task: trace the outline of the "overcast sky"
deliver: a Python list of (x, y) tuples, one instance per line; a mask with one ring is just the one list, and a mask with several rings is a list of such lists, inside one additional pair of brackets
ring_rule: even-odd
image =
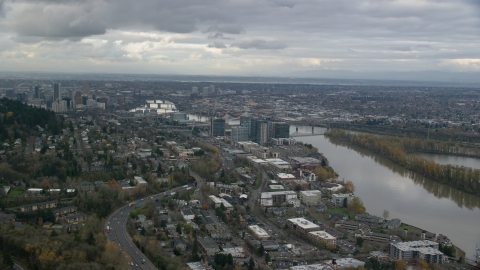
[(348, 70), (357, 72), (402, 71), (480, 71), (480, 0), (213, 0), (0, 0), (0, 71), (47, 71), (223, 75), (289, 76), (311, 70)]

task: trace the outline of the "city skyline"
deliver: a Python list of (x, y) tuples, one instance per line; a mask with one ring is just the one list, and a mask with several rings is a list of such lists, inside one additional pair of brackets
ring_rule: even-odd
[(145, 1), (140, 5), (122, 1), (5, 1), (0, 1), (0, 51), (1, 71), (84, 72), (129, 73), (196, 75), (275, 76), (302, 77), (370, 79), (423, 79), (416, 72), (422, 71), (427, 80), (445, 80), (445, 78), (472, 81), (480, 69), (480, 59), (475, 45), (479, 43), (478, 31), (479, 21), (478, 16), (480, 5), (474, 1), (407, 1), (305, 1), (283, 0), (255, 1), (205, 1), (201, 3), (158, 1)]

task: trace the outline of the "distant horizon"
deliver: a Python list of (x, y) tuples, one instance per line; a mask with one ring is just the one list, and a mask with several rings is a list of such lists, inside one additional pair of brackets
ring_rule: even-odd
[[(239, 79), (238, 83), (265, 83), (314, 84), (318, 83), (327, 84), (338, 84), (343, 81), (346, 84), (357, 84), (364, 85), (370, 83), (384, 85), (401, 85), (406, 86), (410, 85), (455, 86), (461, 87), (464, 86), (473, 87), (480, 86), (480, 72), (452, 72), (430, 71), (402, 72), (377, 72), (377, 78), (368, 76), (373, 73), (359, 72), (352, 71), (347, 74), (342, 75), (340, 71), (332, 71), (333, 76), (290, 76), (235, 75), (184, 74), (150, 73), (133, 73), (111, 72), (77, 72), (65, 71), (61, 72), (39, 71), (0, 71), (0, 78), (7, 77), (14, 74), (22, 74), (28, 77), (37, 75), (58, 76), (88, 77), (75, 79), (91, 80), (95, 81), (102, 80), (111, 80), (114, 78), (107, 78), (103, 79), (98, 77), (104, 76), (109, 77), (125, 76), (132, 77), (138, 76), (150, 78), (148, 80), (162, 79), (162, 81), (175, 81), (182, 80), (193, 81), (199, 79), (209, 83), (209, 79), (215, 79), (211, 82), (227, 82), (236, 83), (231, 79)], [(245, 79), (257, 79), (252, 82)], [(75, 78), (62, 78), (62, 80), (73, 79)], [(396, 78), (395, 75), (404, 75)], [(464, 78), (451, 78), (452, 76)], [(422, 75), (428, 75), (421, 79)], [(229, 79), (226, 81), (222, 81), (222, 79)], [(118, 81), (119, 77), (113, 80)], [(353, 74), (358, 76), (348, 76)], [(442, 78), (437, 80), (435, 77)], [(381, 78), (382, 75), (387, 78)], [(41, 78), (45, 80), (50, 78)], [(271, 81), (272, 79), (280, 81)], [(312, 74), (307, 72), (305, 74)]]

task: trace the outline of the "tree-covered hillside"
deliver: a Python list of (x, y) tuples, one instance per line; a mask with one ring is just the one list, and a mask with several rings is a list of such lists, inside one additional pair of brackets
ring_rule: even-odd
[(25, 139), (27, 135), (31, 135), (33, 130), (38, 130), (37, 126), (43, 128), (47, 132), (56, 135), (60, 133), (61, 129), (63, 129), (65, 124), (62, 118), (56, 117), (54, 112), (24, 104), (23, 103), (5, 98), (0, 99), (0, 142), (8, 142), (18, 138)]

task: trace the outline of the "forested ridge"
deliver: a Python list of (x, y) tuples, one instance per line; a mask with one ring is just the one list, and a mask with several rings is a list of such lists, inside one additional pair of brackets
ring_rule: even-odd
[(2, 99), (0, 99), (0, 141), (2, 142), (9, 141), (13, 139), (21, 138), (23, 142), (26, 137), (32, 133), (31, 131), (37, 129), (37, 126), (43, 128), (54, 135), (60, 134), (61, 129), (65, 128), (63, 118), (57, 118), (54, 112), (24, 104), (23, 103), (5, 98)]
[(480, 196), (480, 170), (464, 166), (450, 165), (442, 165), (421, 157), (414, 155), (408, 155), (408, 153), (433, 150), (440, 152), (439, 149), (450, 149), (450, 147), (443, 142), (437, 142), (437, 141), (388, 136), (383, 136), (367, 134), (360, 134), (348, 133), (343, 130), (333, 129), (324, 134), (328, 137), (345, 141), (372, 151), (383, 156), (404, 167), (440, 183), (446, 184), (467, 192)]

